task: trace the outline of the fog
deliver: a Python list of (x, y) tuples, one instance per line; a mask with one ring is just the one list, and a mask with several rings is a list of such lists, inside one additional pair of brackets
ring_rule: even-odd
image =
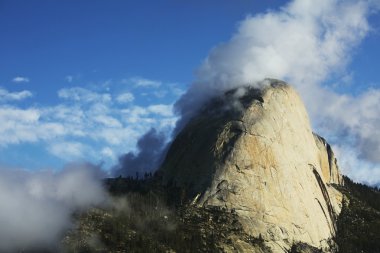
[(143, 177), (145, 173), (154, 172), (159, 166), (166, 153), (167, 145), (167, 138), (163, 132), (158, 132), (156, 129), (152, 128), (141, 137), (140, 137), (137, 143), (137, 152), (129, 152), (119, 157), (119, 163), (113, 169), (113, 174), (116, 176), (122, 176)]
[(27, 248), (42, 247), (57, 249), (59, 241), (64, 231), (73, 226), (72, 219), (72, 213), (77, 210), (85, 210), (95, 205), (101, 205), (106, 203), (107, 195), (103, 188), (101, 179), (104, 175), (99, 167), (89, 164), (81, 164), (77, 163), (68, 165), (60, 171), (56, 172), (48, 170), (35, 172), (5, 167), (0, 167), (0, 251), (8, 252), (17, 251)]

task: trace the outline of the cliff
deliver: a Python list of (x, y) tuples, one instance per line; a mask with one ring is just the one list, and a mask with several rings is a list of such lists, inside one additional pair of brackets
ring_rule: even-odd
[[(326, 252), (331, 252), (334, 245), (332, 239), (336, 233), (336, 221), (342, 207), (342, 194), (334, 188), (333, 184), (342, 185), (343, 181), (330, 145), (321, 137), (313, 133), (305, 107), (297, 92), (290, 86), (278, 80), (269, 80), (270, 84), (261, 90), (249, 87), (245, 87), (227, 92), (224, 96), (215, 98), (201, 110), (197, 117), (193, 118), (175, 139), (160, 170), (164, 184), (177, 186), (184, 190), (186, 197), (198, 206), (209, 207), (219, 207), (236, 212), (245, 232), (256, 238), (262, 238), (267, 246), (274, 252), (287, 252), (294, 243), (302, 242), (321, 249)], [(246, 251), (255, 251), (244, 245)]]

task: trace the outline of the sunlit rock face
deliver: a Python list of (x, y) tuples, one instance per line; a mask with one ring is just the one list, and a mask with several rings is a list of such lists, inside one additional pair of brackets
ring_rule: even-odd
[(331, 253), (329, 240), (333, 237), (336, 231), (335, 221), (341, 209), (342, 195), (331, 185), (344, 184), (333, 153), (329, 144), (321, 137), (313, 133), (305, 107), (297, 92), (290, 86), (283, 82), (271, 79), (262, 90), (246, 87), (233, 90), (211, 101), (200, 112), (197, 117), (193, 118), (175, 139), (160, 170), (164, 183), (181, 187), (188, 198), (194, 199), (194, 203), (203, 206), (217, 206), (236, 211), (245, 231), (255, 237), (263, 238), (266, 244), (274, 252), (287, 252), (294, 242), (303, 242)]

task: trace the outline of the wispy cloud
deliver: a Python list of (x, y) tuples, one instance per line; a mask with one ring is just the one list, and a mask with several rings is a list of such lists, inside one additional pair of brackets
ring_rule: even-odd
[(122, 126), (122, 125), (119, 120), (111, 116), (103, 114), (100, 114), (93, 117), (94, 122), (101, 124), (108, 127), (115, 128), (121, 128)]
[(133, 101), (134, 101), (135, 98), (133, 94), (129, 92), (125, 92), (121, 94), (119, 94), (116, 98), (117, 102), (122, 103), (129, 103)]
[(180, 84), (176, 83), (170, 83), (169, 82), (168, 87), (170, 91), (174, 96), (179, 97), (183, 95), (186, 91), (182, 88), (181, 89)]
[(108, 93), (99, 93), (80, 87), (75, 87), (71, 88), (68, 88), (62, 89), (58, 91), (58, 96), (61, 98), (69, 100), (88, 103), (89, 102), (94, 102), (98, 101), (103, 102), (110, 102), (111, 100), (111, 95)]
[(0, 102), (17, 101), (23, 100), (25, 99), (33, 96), (32, 92), (25, 90), (18, 92), (9, 92), (8, 90), (1, 88), (0, 89)]
[(124, 114), (124, 118), (130, 123), (145, 122), (154, 122), (155, 118), (157, 118), (153, 116), (161, 116), (160, 119), (165, 118), (176, 118), (173, 111), (173, 105), (159, 104), (156, 104), (145, 107), (137, 106), (130, 107), (132, 108), (123, 109), (122, 112)]
[(79, 142), (61, 141), (60, 142), (56, 142), (49, 145), (48, 150), (50, 153), (59, 158), (66, 161), (72, 161), (86, 157), (85, 156), (86, 150), (88, 149), (85, 145)]
[(74, 78), (72, 75), (67, 75), (65, 78), (66, 81), (70, 83), (73, 82)]
[(131, 84), (137, 87), (152, 87), (156, 88), (160, 86), (161, 86), (162, 82), (160, 81), (154, 80), (138, 77), (132, 77), (134, 78), (124, 79), (123, 78), (122, 82), (125, 83)]
[(27, 77), (19, 76), (15, 77), (12, 79), (12, 82), (17, 83), (26, 83), (30, 81), (31, 80)]

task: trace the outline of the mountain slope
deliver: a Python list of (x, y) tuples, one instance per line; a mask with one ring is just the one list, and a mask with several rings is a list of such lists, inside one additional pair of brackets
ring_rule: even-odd
[[(116, 204), (113, 208), (95, 209), (77, 216), (78, 226), (66, 234), (63, 244), (66, 252), (84, 253), (89, 252), (176, 252), (242, 252), (273, 253), (266, 245), (263, 238), (255, 238), (245, 233), (236, 212), (210, 207), (199, 207), (188, 204), (172, 205), (179, 200), (170, 198), (179, 188), (161, 188), (155, 178), (138, 180), (136, 179), (116, 178), (107, 180), (106, 184), (113, 196), (117, 198)], [(339, 247), (339, 253), (378, 253), (380, 246), (379, 229), (380, 223), (380, 192), (367, 186), (356, 184), (345, 178), (346, 185), (337, 187), (345, 194), (346, 198), (342, 211), (338, 217), (336, 241)], [(288, 253), (321, 253), (322, 250), (304, 243), (295, 242)], [(120, 201), (125, 204), (120, 207)]]
[(380, 190), (352, 182), (349, 178), (345, 178), (345, 187), (339, 187), (346, 197), (343, 206), (341, 214), (338, 219), (337, 225), (338, 231), (336, 238), (341, 253), (355, 253), (359, 252), (372, 253), (376, 253), (380, 252)]
[(190, 121), (174, 141), (160, 170), (164, 183), (181, 187), (187, 194), (188, 198), (195, 198), (194, 202), (201, 206), (214, 206), (236, 211), (246, 233), (254, 237), (262, 237), (268, 246), (275, 252), (286, 252), (294, 242), (303, 242), (318, 248), (323, 248), (328, 252), (336, 232), (336, 219), (341, 207), (342, 194), (330, 185), (343, 183), (332, 150), (324, 139), (312, 133), (308, 117), (302, 101), (293, 88), (281, 81), (269, 80), (270, 84), (262, 90), (247, 87), (231, 91), (209, 103), (197, 117)]

